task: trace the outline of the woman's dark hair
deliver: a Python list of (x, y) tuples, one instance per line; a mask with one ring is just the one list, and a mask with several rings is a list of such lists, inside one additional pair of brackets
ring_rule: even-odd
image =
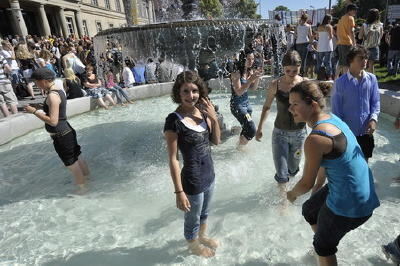
[(171, 97), (174, 103), (180, 104), (181, 103), (180, 90), (183, 84), (187, 83), (191, 83), (195, 84), (198, 88), (199, 90), (200, 98), (206, 97), (207, 95), (208, 90), (206, 85), (204, 82), (196, 72), (192, 71), (184, 71), (178, 75), (172, 89), (172, 92)]
[(296, 50), (289, 50), (283, 57), (282, 61), (282, 65), (283, 67), (288, 66), (301, 66), (301, 58), (299, 54)]
[(313, 100), (314, 101), (318, 103), (321, 109), (323, 109), (326, 105), (325, 96), (329, 95), (330, 91), (332, 87), (332, 83), (328, 82), (319, 82), (319, 83), (312, 81), (306, 80), (294, 86), (290, 91), (290, 93), (297, 93), (300, 95), (301, 99), (305, 101), (307, 104), (311, 104)]
[(332, 15), (328, 14), (327, 13), (324, 17), (322, 22), (321, 25), (322, 26), (329, 24), (332, 20)]
[(374, 8), (373, 9), (369, 9), (368, 14), (366, 19), (366, 23), (368, 24), (372, 24), (379, 21), (380, 19), (380, 14), (378, 9)]
[(349, 52), (346, 59), (347, 60), (347, 64), (350, 65), (350, 64), (354, 59), (357, 56), (362, 56), (366, 58), (368, 58), (369, 54), (368, 50), (367, 50), (364, 46), (358, 45), (350, 48)]
[(251, 49), (248, 49), (240, 51), (239, 57), (238, 61), (235, 62), (235, 69), (239, 71), (240, 72), (240, 76), (243, 77), (244, 73), (245, 73), (246, 63), (247, 56), (250, 54), (253, 54), (253, 52)]

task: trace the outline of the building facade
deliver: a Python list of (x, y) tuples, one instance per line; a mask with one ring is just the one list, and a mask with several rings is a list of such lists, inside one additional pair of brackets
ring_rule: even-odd
[(42, 36), (54, 35), (67, 37), (72, 34), (79, 37), (88, 36), (92, 37), (100, 31), (105, 29), (124, 26), (127, 24), (123, 2), (123, 0), (0, 0), (0, 36), (15, 35), (25, 36), (28, 34)]
[(125, 1), (130, 1), (132, 9), (131, 12), (133, 23), (131, 24), (137, 25), (148, 24), (157, 22), (156, 21), (156, 19), (155, 8), (153, 0), (127, 0)]

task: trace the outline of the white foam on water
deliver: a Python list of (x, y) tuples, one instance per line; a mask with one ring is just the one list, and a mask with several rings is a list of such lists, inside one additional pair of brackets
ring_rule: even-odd
[[(301, 215), (301, 205), (310, 195), (304, 195), (282, 212), (282, 203), (275, 180), (271, 148), (271, 136), (275, 114), (274, 107), (266, 122), (263, 142), (252, 141), (245, 152), (236, 152), (237, 135), (212, 149), (216, 173), (216, 188), (209, 223), (211, 236), (217, 238), (222, 244), (214, 258), (206, 259), (188, 254), (183, 237), (183, 213), (175, 207), (175, 196), (169, 171), (165, 144), (162, 133), (165, 117), (176, 108), (168, 96), (140, 101), (126, 107), (115, 108), (110, 111), (95, 111), (72, 118), (70, 122), (77, 131), (79, 142), (92, 173), (88, 194), (81, 196), (74, 195), (71, 175), (63, 166), (53, 149), (49, 136), (42, 128), (0, 147), (1, 160), (0, 175), (0, 265), (221, 265), (317, 265), (312, 252), (312, 232)], [(389, 265), (380, 250), (381, 245), (394, 239), (400, 233), (399, 220), (399, 188), (391, 185), (391, 179), (400, 174), (398, 149), (400, 137), (388, 120), (381, 118), (376, 135), (376, 149), (370, 164), (374, 173), (381, 204), (369, 221), (355, 231), (351, 232), (341, 241), (337, 255), (340, 265)], [(228, 126), (239, 125), (229, 111), (229, 94), (213, 94), (212, 99), (218, 104)], [(254, 121), (258, 123), (263, 101), (259, 93), (251, 96)], [(300, 176), (290, 181), (289, 186), (293, 186)]]

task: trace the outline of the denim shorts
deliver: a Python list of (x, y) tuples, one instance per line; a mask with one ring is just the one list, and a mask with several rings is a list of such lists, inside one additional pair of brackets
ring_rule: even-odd
[(275, 180), (279, 183), (285, 183), (289, 181), (289, 176), (295, 176), (299, 170), (299, 166), (301, 158), (304, 140), (306, 136), (306, 129), (295, 130), (291, 131), (274, 128), (272, 135), (272, 144), (273, 158), (276, 171)]
[(379, 61), (379, 54), (380, 52), (379, 47), (375, 47), (371, 48), (368, 48), (369, 56), (369, 58), (368, 59), (372, 61)]
[(317, 254), (320, 256), (331, 256), (335, 254), (340, 241), (346, 234), (360, 226), (368, 220), (371, 216), (371, 215), (359, 218), (351, 218), (334, 214), (326, 205), (326, 201), (329, 191), (328, 187), (326, 184), (325, 186), (312, 195), (302, 206), (302, 213), (306, 221), (311, 225), (317, 225), (317, 230), (314, 236), (313, 245)]
[(198, 194), (190, 195), (186, 194), (191, 206), (190, 211), (184, 214), (184, 236), (186, 240), (193, 240), (197, 238), (200, 226), (200, 224), (206, 224), (210, 208), (210, 203), (212, 199), (213, 194), (215, 185), (214, 181), (206, 190)]

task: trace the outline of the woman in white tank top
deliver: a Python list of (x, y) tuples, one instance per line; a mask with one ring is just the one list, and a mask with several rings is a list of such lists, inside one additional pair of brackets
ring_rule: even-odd
[(307, 23), (308, 18), (308, 14), (302, 14), (299, 24), (296, 29), (295, 36), (296, 34), (296, 50), (300, 55), (302, 63), (300, 73), (301, 71), (301, 75), (304, 75), (304, 71), (306, 62), (307, 50), (307, 46), (311, 43), (312, 39), (312, 32), (311, 27), (312, 26)]
[(316, 69), (317, 75), (321, 70), (322, 65), (325, 67), (326, 75), (328, 79), (332, 79), (332, 73), (333, 75), (331, 60), (333, 49), (333, 44), (332, 40), (333, 36), (333, 27), (329, 24), (332, 20), (332, 16), (330, 14), (326, 14), (321, 24), (318, 28), (318, 33), (317, 60), (317, 64)]

